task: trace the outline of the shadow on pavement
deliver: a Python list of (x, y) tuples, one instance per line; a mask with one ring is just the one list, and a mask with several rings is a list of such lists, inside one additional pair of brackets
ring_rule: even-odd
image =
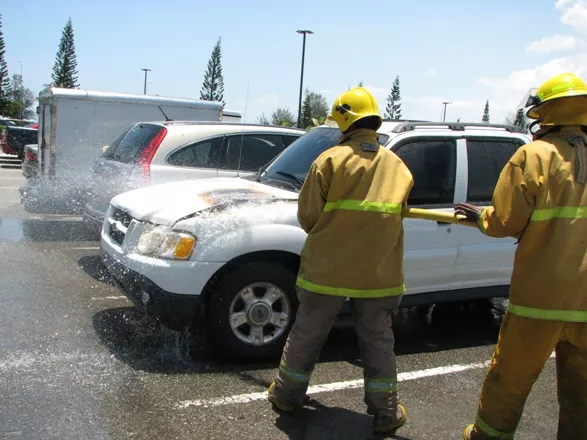
[[(181, 333), (164, 328), (155, 320), (134, 307), (123, 307), (99, 311), (93, 317), (93, 326), (102, 343), (120, 360), (134, 369), (160, 373), (210, 373), (229, 372), (241, 375), (241, 379), (266, 388), (269, 384), (246, 372), (253, 370), (276, 367), (278, 360), (261, 364), (242, 364), (229, 361), (208, 344), (202, 335), (193, 335), (187, 331)], [(400, 310), (394, 322), (397, 355), (427, 353), (462, 348), (490, 345), (496, 344), (502, 313), (500, 305), (485, 301), (484, 304), (459, 305), (447, 304), (435, 306), (435, 310), (423, 318), (421, 312), (414, 308)], [(320, 363), (342, 361), (360, 366), (360, 357), (355, 334), (353, 328), (334, 328), (320, 356)]]
[(396, 434), (386, 435), (372, 434), (373, 422), (372, 417), (365, 414), (338, 407), (331, 407), (325, 406), (312, 399), (307, 405), (290, 414), (279, 413), (274, 425), (285, 434), (289, 440), (303, 440), (309, 438), (319, 438), (319, 433), (323, 433), (323, 438), (350, 438), (370, 440), (390, 439), (405, 440), (411, 440), (410, 438)]
[(113, 286), (117, 285), (113, 277), (108, 271), (106, 267), (103, 263), (100, 255), (91, 255), (82, 257), (78, 261), (78, 265), (82, 268), (85, 273), (97, 281)]
[(79, 241), (83, 242), (94, 241), (95, 238), (82, 222), (77, 220), (51, 220), (29, 219), (24, 220), (20, 219), (2, 218), (0, 221), (0, 241), (9, 242), (70, 242)]

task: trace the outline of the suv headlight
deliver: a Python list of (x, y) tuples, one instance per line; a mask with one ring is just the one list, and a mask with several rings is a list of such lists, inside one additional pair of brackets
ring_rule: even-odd
[(148, 227), (140, 236), (137, 243), (137, 251), (143, 255), (176, 260), (186, 260), (190, 258), (196, 243), (196, 238), (191, 234), (172, 231), (164, 227)]

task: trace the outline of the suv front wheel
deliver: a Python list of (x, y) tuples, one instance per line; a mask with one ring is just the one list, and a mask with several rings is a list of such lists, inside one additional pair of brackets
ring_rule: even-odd
[(210, 298), (207, 331), (212, 343), (228, 357), (239, 360), (256, 361), (274, 359), (280, 356), (288, 334), (295, 317), (298, 305), (295, 289), (296, 274), (280, 264), (265, 262), (255, 262), (243, 265), (230, 272), (219, 282)]

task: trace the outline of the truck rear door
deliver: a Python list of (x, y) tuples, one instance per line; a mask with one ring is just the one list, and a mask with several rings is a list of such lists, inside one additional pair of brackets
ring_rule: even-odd
[[(487, 237), (475, 228), (463, 227), (457, 227), (458, 245), (458, 251), (457, 265), (455, 271), (455, 282), (458, 286), (469, 287), (498, 286), (509, 286), (515, 250), (515, 240), (511, 238), (498, 239)], [(466, 202), (481, 206), (490, 206), (494, 189), (502, 169), (519, 147), (526, 143), (525, 137), (486, 137), (468, 135), (465, 143), (459, 151), (459, 155), (466, 158), (467, 167), (466, 190), (457, 195), (455, 202)]]

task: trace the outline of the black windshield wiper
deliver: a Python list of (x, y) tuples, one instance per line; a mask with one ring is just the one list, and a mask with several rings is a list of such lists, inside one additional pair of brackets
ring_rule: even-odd
[(280, 171), (276, 171), (276, 174), (286, 177), (296, 182), (301, 186), (299, 187), (303, 186), (304, 182), (305, 181), (301, 179), (295, 175), (291, 173)]

